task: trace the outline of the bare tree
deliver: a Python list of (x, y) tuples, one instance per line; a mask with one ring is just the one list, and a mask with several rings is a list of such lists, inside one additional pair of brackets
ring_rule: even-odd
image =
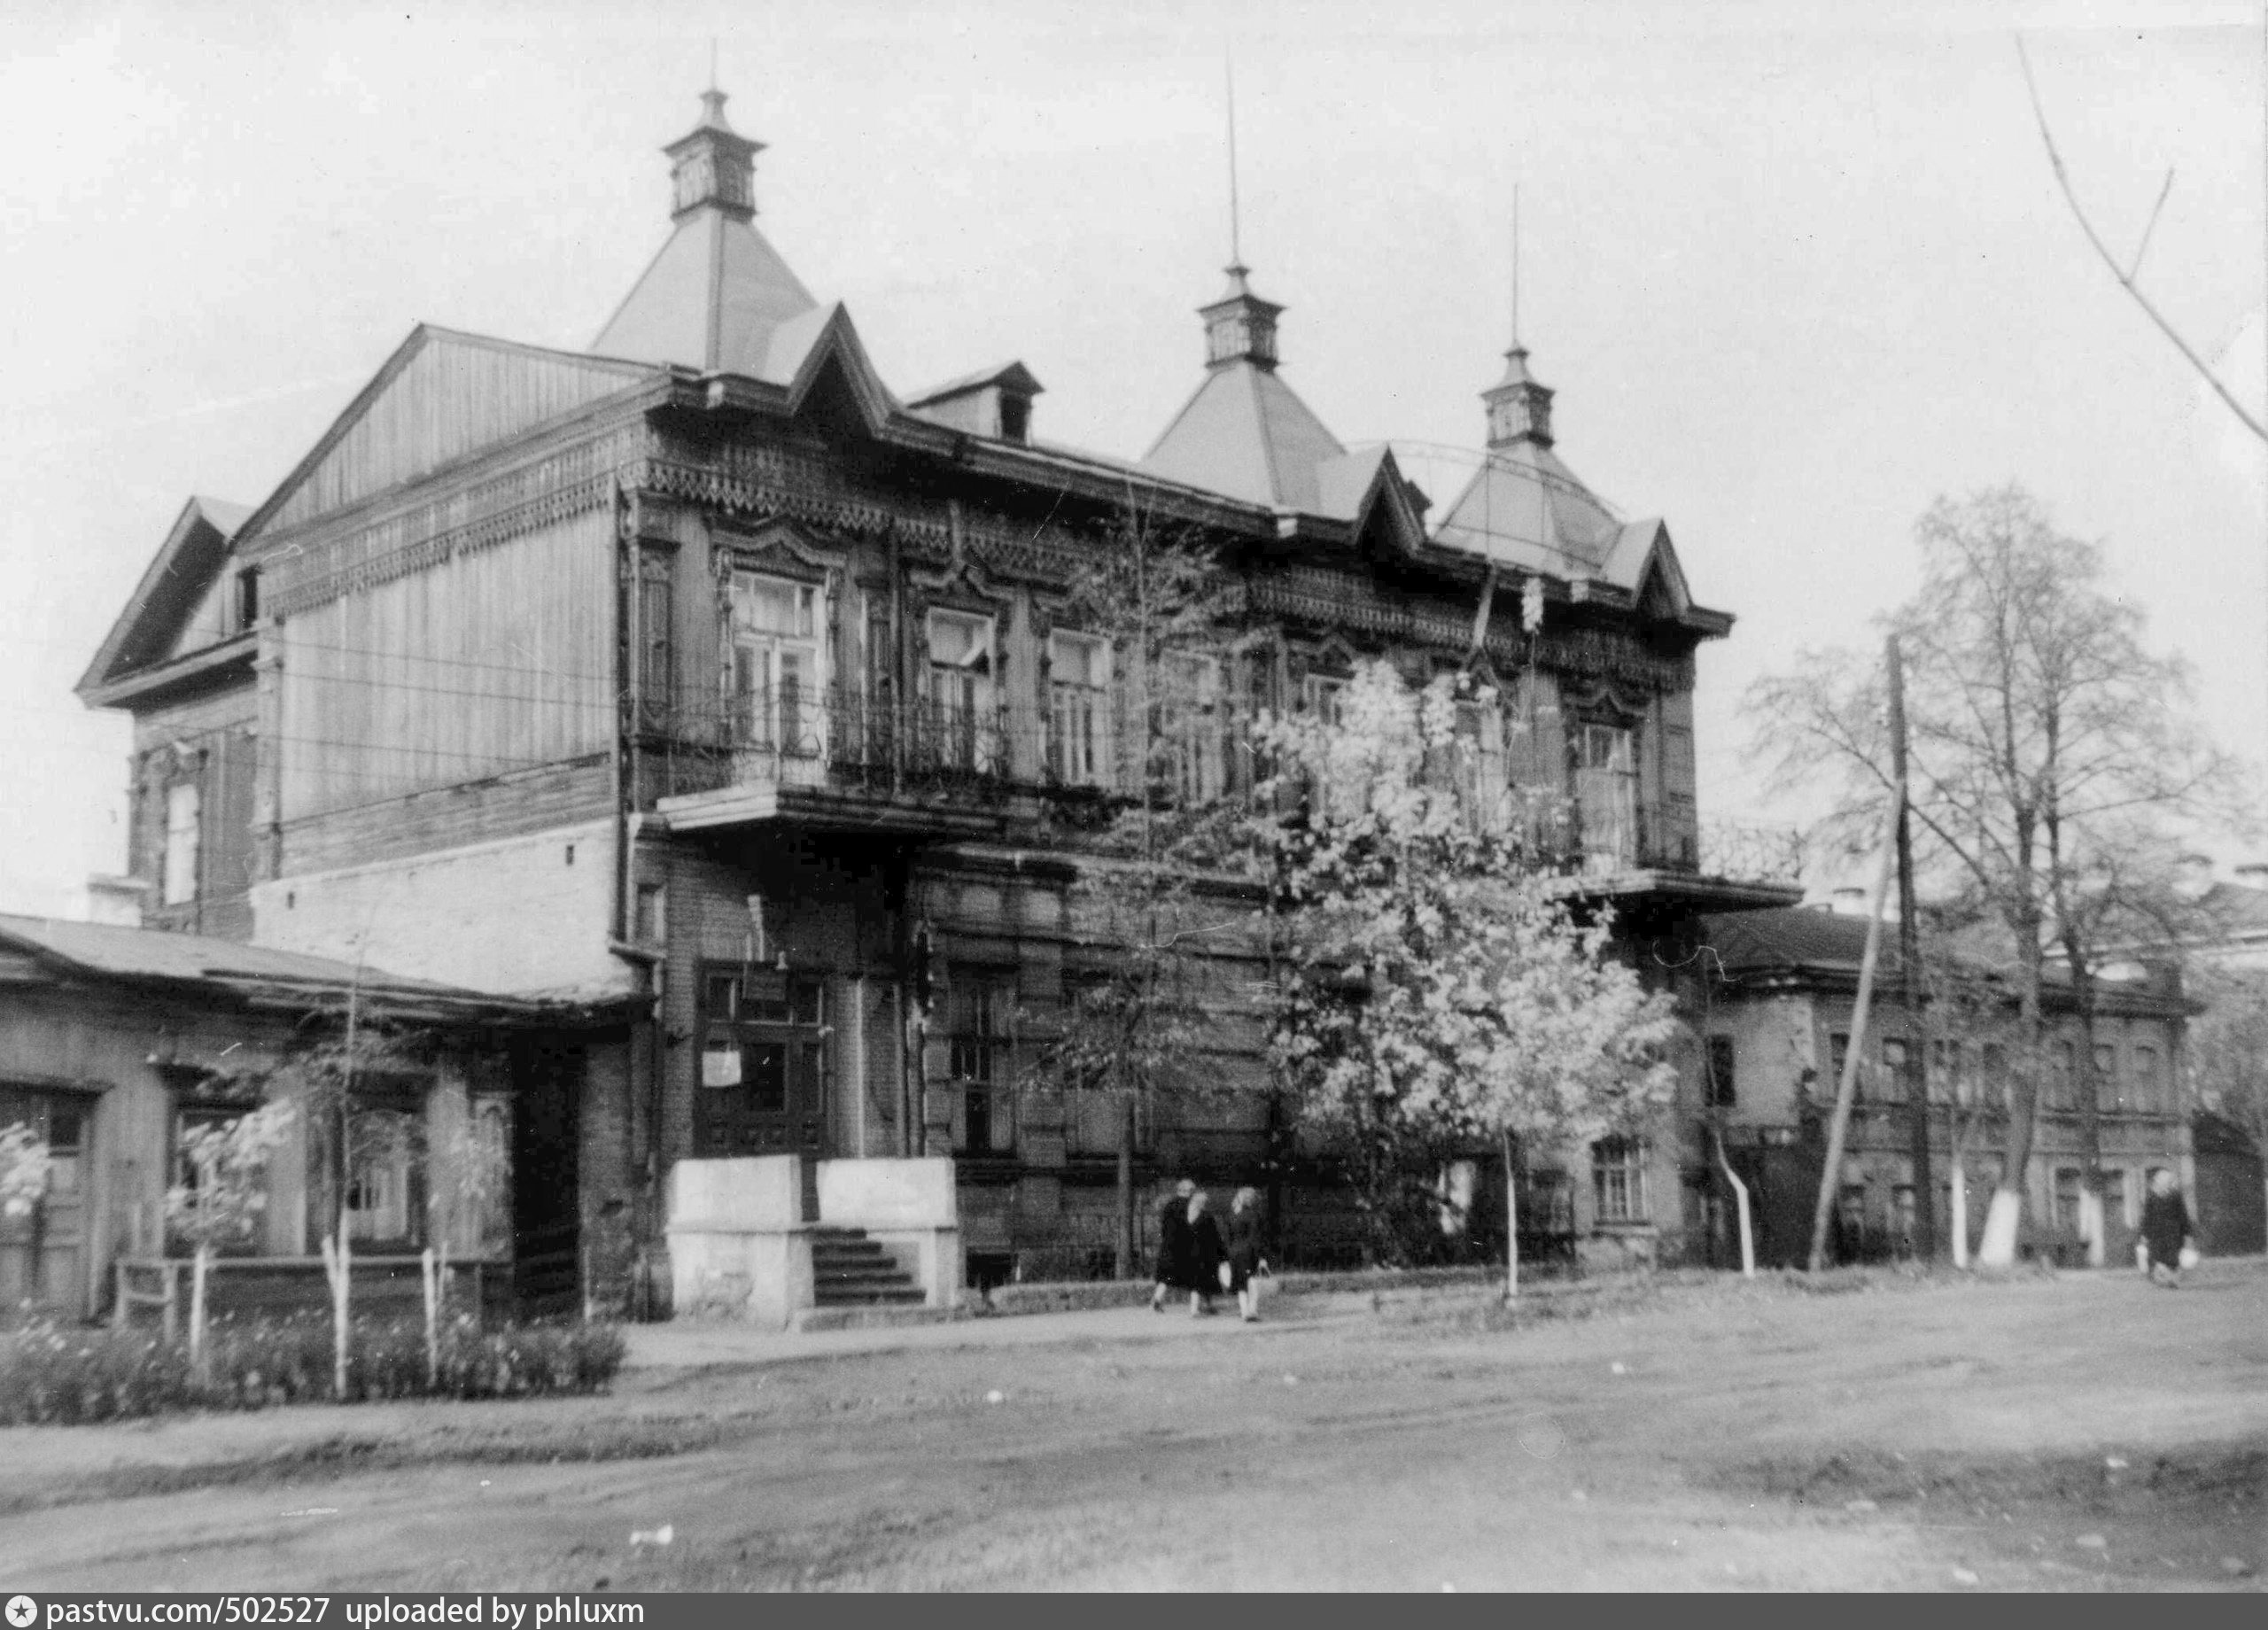
[[(1136, 1247), (1131, 1173), (1138, 1106), (1165, 1096), (1203, 1096), (1215, 1024), (1206, 1014), (1208, 943), (1246, 928), (1239, 914), (1208, 907), (1196, 888), (1200, 875), (1220, 865), (1238, 831), (1232, 803), (1202, 795), (1225, 791), (1228, 757), (1238, 737), (1230, 730), (1228, 687), (1192, 679), (1184, 658), (1211, 664), (1242, 596), (1213, 547), (1192, 529), (1162, 521), (1131, 494), (1081, 553), (1065, 586), (1064, 625), (1106, 642), (1118, 715), (1092, 717), (1093, 685), (1073, 688), (1053, 674), (1047, 730), (1051, 772), (1068, 792), (1092, 778), (1097, 797), (1087, 806), (1063, 802), (1060, 818), (1084, 825), (1083, 865), (1071, 891), (1076, 920), (1111, 949), (1107, 966), (1074, 982), (1054, 1029), (1033, 1056), (1025, 1078), (1033, 1088), (1109, 1097), (1117, 1108), (1119, 1184), (1118, 1276), (1131, 1275)], [(1215, 757), (1203, 766), (1184, 761), (1208, 750)]]
[[(2083, 984), (2095, 974), (2103, 923), (2157, 855), (2178, 852), (2181, 828), (2233, 819), (2238, 787), (2233, 764), (2206, 741), (2191, 719), (2186, 668), (2145, 648), (2140, 612), (2106, 592), (2097, 548), (2056, 532), (2031, 496), (2011, 485), (1935, 504), (1916, 526), (1924, 576), (1916, 595), (1881, 620), (1907, 652), (1913, 808), (1920, 868), (1941, 893), (1961, 894), (2005, 933), (2014, 957), (2018, 1032), (2003, 1169), (1978, 1258), (1987, 1267), (2012, 1261), (2039, 1103), (2042, 988), (2048, 956), (2060, 951)], [(1842, 795), (1829, 825), (1866, 820), (1891, 781), (1882, 679), (1870, 664), (1841, 652), (1805, 652), (1792, 671), (1758, 681), (1746, 701), (1788, 786), (1830, 772)]]

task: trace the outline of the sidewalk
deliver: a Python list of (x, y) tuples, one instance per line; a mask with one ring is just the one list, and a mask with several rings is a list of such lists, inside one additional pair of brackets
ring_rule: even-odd
[(949, 1350), (1056, 1344), (1088, 1340), (1118, 1343), (1194, 1339), (1252, 1339), (1286, 1328), (1311, 1329), (1333, 1316), (1353, 1317), (1355, 1309), (1334, 1308), (1340, 1297), (1302, 1296), (1298, 1310), (1286, 1319), (1277, 1304), (1259, 1323), (1245, 1325), (1225, 1297), (1217, 1304), (1227, 1310), (1209, 1317), (1191, 1318), (1184, 1305), (1158, 1315), (1143, 1307), (962, 1319), (944, 1323), (805, 1332), (768, 1331), (726, 1323), (682, 1320), (623, 1327), (629, 1350), (625, 1370), (754, 1366), (819, 1358), (922, 1349)]

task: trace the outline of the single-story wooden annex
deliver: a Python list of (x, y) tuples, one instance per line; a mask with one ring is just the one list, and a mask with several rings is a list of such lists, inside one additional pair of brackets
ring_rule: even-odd
[[(267, 1204), (249, 1236), (226, 1247), (214, 1292), (218, 1305), (321, 1300), (320, 1243), (345, 1191), (348, 1238), (369, 1283), (416, 1282), (411, 1262), (429, 1245), (479, 1270), (489, 1299), (531, 1309), (580, 1304), (586, 1056), (618, 1036), (626, 1015), (605, 1007), (482, 994), (315, 956), (186, 934), (0, 914), (0, 1131), (25, 1127), (46, 1155), (33, 1196), (0, 1218), (0, 1309), (89, 1319), (111, 1310), (122, 1279), (164, 1280), (187, 1250), (167, 1215), (167, 1191), (194, 1179), (181, 1158), (184, 1131), (231, 1120), (272, 1097), (293, 1099), (291, 1129), (268, 1162)], [(313, 1060), (342, 1036), (351, 1010), (361, 1036), (383, 1038), (383, 1051), (346, 1093), (317, 1094)]]

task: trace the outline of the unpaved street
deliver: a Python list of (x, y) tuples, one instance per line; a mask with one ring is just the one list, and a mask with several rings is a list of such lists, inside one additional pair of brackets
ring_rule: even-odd
[(0, 1432), (0, 1587), (12, 1589), (1020, 1587), (2259, 1588), (2268, 1533), (2268, 1264), (2213, 1263), (2175, 1292), (2124, 1274), (1916, 1285), (1833, 1277), (1845, 1293), (1727, 1280), (1591, 1289), (1495, 1329), (1478, 1292), (1285, 1299), (1260, 1327), (1126, 1311), (992, 1321), (915, 1333), (917, 1346), (782, 1360), (789, 1347), (677, 1329), (657, 1332), (609, 1399), (310, 1409), (133, 1425)]

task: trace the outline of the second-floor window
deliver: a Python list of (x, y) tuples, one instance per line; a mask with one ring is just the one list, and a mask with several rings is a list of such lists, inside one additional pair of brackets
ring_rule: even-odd
[(164, 845), (161, 864), (161, 902), (168, 906), (194, 901), (198, 895), (201, 827), (201, 789), (195, 780), (175, 781), (166, 789)]
[(1100, 786), (1107, 780), (1109, 769), (1111, 647), (1106, 640), (1091, 635), (1060, 633), (1050, 636), (1050, 769), (1057, 780), (1067, 785)]
[(639, 563), (636, 612), (638, 630), (640, 701), (649, 721), (665, 720), (670, 710), (674, 677), (670, 557), (657, 549), (642, 552)]
[(933, 717), (936, 752), (945, 767), (986, 772), (996, 768), (994, 620), (988, 616), (934, 609), (928, 616), (928, 697)]
[(2132, 1052), (2132, 1077), (2124, 1102), (2124, 1108), (2140, 1113), (2161, 1113), (2170, 1108), (2163, 1097), (2163, 1080), (2159, 1068), (2159, 1054), (2155, 1047), (2137, 1044)]
[(732, 675), (736, 740), (746, 745), (789, 754), (815, 755), (822, 749), (821, 596), (815, 586), (750, 573), (734, 575)]
[(2117, 1049), (2114, 1044), (2098, 1042), (2093, 1049), (2092, 1084), (2094, 1095), (2093, 1102), (2098, 1109), (2115, 1110), (2131, 1107), (2124, 1096), (2117, 1068)]
[(1631, 863), (1638, 858), (1637, 809), (1638, 785), (1635, 732), (1625, 726), (1585, 721), (1574, 726), (1572, 745), (1574, 759), (1574, 791), (1585, 859), (1595, 867), (1606, 868)]
[(1883, 1067), (1878, 1097), (1884, 1103), (1903, 1103), (1907, 1101), (1910, 1070), (1913, 1063), (1913, 1050), (1908, 1041), (1903, 1037), (1885, 1036), (1881, 1042)]
[(1212, 802), (1225, 791), (1227, 711), (1223, 664), (1217, 656), (1191, 653), (1168, 653), (1161, 666), (1161, 698), (1157, 711), (1163, 791), (1176, 802), (1193, 805)]

